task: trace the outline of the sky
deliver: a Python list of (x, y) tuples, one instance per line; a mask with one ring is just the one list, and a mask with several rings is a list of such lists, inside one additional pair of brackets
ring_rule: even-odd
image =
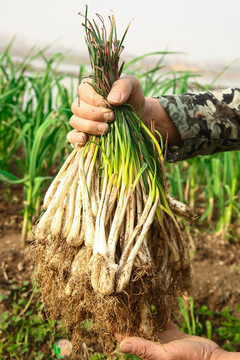
[(68, 51), (75, 55), (83, 56), (87, 54), (81, 17), (77, 15), (79, 11), (84, 12), (86, 2), (89, 7), (89, 19), (95, 17), (94, 13), (100, 13), (105, 19), (114, 12), (119, 35), (122, 34), (131, 20), (131, 25), (125, 41), (125, 54), (135, 56), (148, 52), (165, 50), (183, 52), (184, 54), (174, 55), (174, 61), (178, 61), (196, 65), (215, 64), (227, 65), (231, 62), (240, 58), (240, 0), (234, 0), (170, 0), (166, 1), (144, 0), (123, 0), (119, 1), (109, 0), (87, 0), (83, 1), (69, 0), (13, 0), (9, 1), (0, 0), (0, 47), (4, 47), (9, 42), (13, 35), (17, 35), (14, 46), (25, 50), (34, 44), (40, 47), (48, 45), (54, 41), (53, 50)]

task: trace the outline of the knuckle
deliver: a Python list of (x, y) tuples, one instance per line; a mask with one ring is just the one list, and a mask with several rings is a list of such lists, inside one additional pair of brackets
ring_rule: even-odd
[(97, 131), (94, 127), (93, 125), (88, 122), (86, 122), (85, 125), (84, 132), (89, 134), (93, 134), (97, 132)]
[(142, 358), (147, 358), (148, 360), (148, 351), (146, 345), (142, 345), (132, 351), (132, 353)]
[(83, 83), (80, 83), (77, 89), (77, 93), (79, 97), (80, 95), (84, 90), (85, 92), (84, 88), (85, 90), (86, 82), (81, 82)]
[(74, 128), (76, 127), (76, 116), (74, 115), (72, 115), (69, 121), (70, 125)]
[(93, 104), (94, 105), (98, 107), (102, 106), (103, 105), (103, 101), (101, 96), (96, 92), (94, 92), (92, 96), (92, 100)]
[(77, 104), (78, 102), (78, 98), (75, 98), (73, 102), (72, 101), (71, 110), (74, 114), (76, 111)]
[(138, 356), (143, 359), (147, 360), (151, 360), (162, 359), (163, 357), (161, 356), (162, 352), (160, 348), (151, 342), (150, 342), (146, 340), (142, 340), (141, 342), (135, 345), (135, 347), (131, 353)]
[(77, 93), (80, 98), (84, 98), (84, 99), (89, 97), (93, 91), (93, 87), (91, 83), (91, 82), (87, 81), (89, 80), (85, 80), (78, 86)]
[(79, 86), (83, 87), (82, 86), (82, 85), (86, 85), (87, 84), (91, 85), (92, 83), (92, 79), (89, 77), (84, 77), (81, 82)]
[(78, 86), (77, 90), (78, 94), (80, 94), (78, 93), (82, 90), (86, 83), (86, 80), (85, 80), (81, 82)]
[[(127, 75), (124, 77), (128, 83), (128, 86), (131, 85), (133, 89), (134, 88), (139, 88), (140, 86), (140, 85), (139, 81), (137, 77), (132, 75)], [(126, 84), (127, 86), (127, 83)]]
[(70, 142), (71, 142), (73, 133), (73, 131), (70, 131), (67, 135), (67, 141)]

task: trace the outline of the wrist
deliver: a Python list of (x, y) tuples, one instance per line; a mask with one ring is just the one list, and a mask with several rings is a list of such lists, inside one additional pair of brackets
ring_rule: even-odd
[(150, 126), (152, 120), (154, 120), (155, 129), (160, 133), (164, 142), (168, 136), (168, 142), (175, 144), (181, 144), (181, 136), (172, 120), (161, 104), (159, 100), (155, 98), (150, 98), (146, 97), (145, 100), (145, 108), (143, 116), (143, 120), (146, 125)]

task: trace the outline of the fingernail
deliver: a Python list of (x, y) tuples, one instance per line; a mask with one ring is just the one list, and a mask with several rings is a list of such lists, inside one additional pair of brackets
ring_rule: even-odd
[(107, 124), (103, 123), (102, 123), (98, 125), (97, 130), (100, 132), (106, 131), (107, 129)]
[(124, 353), (131, 353), (133, 349), (133, 345), (130, 343), (121, 343), (120, 346), (120, 351)]
[(116, 91), (111, 91), (108, 96), (107, 99), (107, 100), (111, 102), (116, 103), (120, 102), (122, 98), (122, 94), (120, 92)]

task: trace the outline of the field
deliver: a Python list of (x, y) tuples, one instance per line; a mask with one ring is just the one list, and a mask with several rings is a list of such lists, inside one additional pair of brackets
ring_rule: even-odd
[[(31, 243), (31, 229), (39, 216), (44, 192), (71, 149), (66, 142), (66, 135), (70, 128), (68, 121), (71, 115), (71, 104), (76, 94), (75, 82), (87, 74), (88, 64), (80, 64), (78, 78), (58, 70), (64, 59), (64, 54), (58, 54), (48, 57), (44, 50), (38, 51), (34, 49), (21, 61), (14, 61), (11, 55), (11, 43), (0, 56), (0, 110), (1, 114), (0, 131), (0, 245), (1, 249), (0, 260), (1, 269), (0, 278), (0, 359), (53, 359), (52, 347), (57, 340), (66, 337), (70, 339), (70, 334), (65, 334), (63, 324), (48, 320), (40, 302), (37, 286), (32, 281), (34, 265), (33, 259), (24, 257), (24, 248)], [(179, 299), (179, 311), (174, 315), (176, 323), (184, 331), (212, 338), (228, 351), (240, 351), (240, 297), (239, 278), (240, 274), (239, 191), (240, 153), (232, 152), (211, 156), (199, 157), (180, 163), (166, 165), (171, 195), (192, 206), (200, 216), (193, 228), (186, 228), (190, 235), (190, 249), (193, 267), (193, 278), (191, 295), (195, 302), (185, 300), (184, 305)], [(146, 96), (155, 96), (168, 93), (181, 93), (216, 88), (216, 80), (204, 87), (198, 74), (185, 71), (174, 72), (164, 65), (166, 57), (172, 54), (160, 53), (154, 54), (154, 66), (142, 67), (147, 54), (126, 64), (124, 73), (137, 75)], [(92, 338), (83, 345), (87, 359), (102, 359), (101, 350)], [(42, 64), (39, 70), (32, 65), (37, 58)], [(116, 351), (115, 358), (125, 358)]]

